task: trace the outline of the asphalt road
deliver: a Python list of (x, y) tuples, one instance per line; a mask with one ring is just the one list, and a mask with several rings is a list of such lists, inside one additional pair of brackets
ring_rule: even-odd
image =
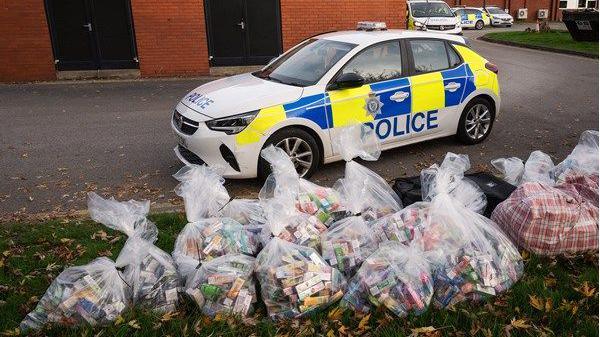
[[(63, 212), (72, 213), (85, 208), (85, 193), (89, 190), (98, 190), (123, 198), (150, 198), (156, 210), (182, 205), (172, 191), (177, 182), (170, 176), (181, 166), (172, 151), (176, 141), (170, 130), (171, 111), (178, 99), (188, 91), (208, 79), (179, 79), (92, 83), (80, 82), (37, 84), (0, 85), (0, 220), (28, 216), (32, 214), (56, 215)], [(583, 129), (598, 129), (598, 60), (499, 45), (473, 40), (473, 48), (500, 67), (502, 111), (488, 140), (478, 146), (463, 146), (451, 138), (440, 139), (384, 152), (380, 161), (364, 164), (389, 180), (399, 176), (419, 174), (420, 169), (441, 160), (446, 152), (466, 153), (470, 156), (473, 167), (484, 168), (493, 157), (516, 156), (526, 159), (531, 151), (538, 149), (549, 153), (557, 163), (570, 152)], [(311, 180), (324, 185), (330, 185), (343, 175), (344, 163), (326, 165)], [(231, 195), (255, 197), (261, 184), (254, 180), (226, 182)], [(475, 37), (479, 32), (467, 32), (466, 36)]]

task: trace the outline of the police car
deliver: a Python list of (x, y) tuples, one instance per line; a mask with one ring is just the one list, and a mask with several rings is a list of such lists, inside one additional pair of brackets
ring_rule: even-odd
[(484, 26), (490, 26), (490, 16), (482, 9), (480, 8), (466, 7), (463, 8), (454, 8), (452, 9), (456, 16), (460, 19), (461, 27), (464, 28), (474, 28), (480, 30), (484, 28)]
[(174, 152), (183, 163), (204, 164), (220, 167), (227, 178), (266, 178), (270, 167), (260, 156), (260, 150), (271, 144), (284, 149), (290, 156), (301, 176), (310, 176), (321, 164), (342, 160), (332, 141), (344, 127), (362, 123), (374, 129), (384, 150), (454, 134), (465, 144), (477, 144), (490, 134), (494, 120), (500, 109), (500, 101), (496, 67), (467, 46), (465, 39), (459, 36), (404, 30), (385, 30), (385, 23), (361, 23), (358, 30), (333, 32), (309, 38), (272, 61), (259, 71), (220, 79), (200, 86), (189, 93), (178, 103), (172, 117), (172, 127), (179, 140)]
[(483, 9), (490, 15), (491, 25), (493, 26), (506, 26), (511, 27), (514, 21), (514, 18), (503, 10), (497, 7), (491, 6), (493, 7), (487, 7)]

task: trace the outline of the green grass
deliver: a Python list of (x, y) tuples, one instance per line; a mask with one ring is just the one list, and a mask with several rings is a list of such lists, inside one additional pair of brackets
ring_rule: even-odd
[(485, 37), (494, 40), (511, 42), (534, 46), (545, 47), (564, 50), (575, 51), (594, 55), (598, 55), (599, 51), (599, 47), (598, 42), (578, 42), (572, 39), (569, 32), (563, 31), (535, 32), (514, 31), (510, 32), (495, 32), (486, 34)]
[[(247, 336), (329, 336), (338, 334), (384, 336), (447, 336), (505, 336), (507, 331), (513, 336), (598, 336), (598, 272), (597, 255), (554, 259), (526, 256), (526, 271), (522, 279), (507, 293), (482, 303), (462, 303), (452, 310), (437, 310), (432, 308), (421, 316), (398, 319), (382, 309), (365, 318), (356, 316), (350, 312), (341, 313), (335, 305), (306, 319), (275, 323), (266, 318), (264, 306), (259, 306), (256, 316), (245, 321), (228, 318), (211, 319), (200, 314), (193, 304), (184, 302), (177, 317), (170, 319), (134, 310), (127, 312), (117, 324), (103, 328), (82, 327), (78, 328), (51, 327), (37, 334), (51, 336)], [(52, 280), (67, 266), (87, 263), (99, 255), (107, 255), (115, 259), (125, 240), (123, 235), (91, 222), (69, 222), (52, 221), (38, 224), (0, 224), (0, 334), (12, 335), (27, 312), (33, 309)], [(177, 234), (185, 223), (182, 214), (162, 214), (151, 217), (159, 226), (160, 234), (157, 245), (167, 252), (171, 251)], [(91, 237), (103, 230), (109, 235), (103, 238), (98, 235)], [(540, 310), (531, 305), (537, 303)]]

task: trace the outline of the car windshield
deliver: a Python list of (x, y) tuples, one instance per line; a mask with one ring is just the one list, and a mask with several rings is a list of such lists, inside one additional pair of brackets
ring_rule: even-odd
[(438, 3), (420, 2), (418, 3), (411, 3), (410, 7), (413, 17), (453, 17), (454, 15), (449, 6), (445, 3)]
[(499, 8), (489, 7), (488, 6), (487, 11), (491, 14), (507, 14), (504, 11)]
[(283, 56), (279, 58), (261, 70), (252, 74), (258, 77), (269, 80), (286, 84), (298, 86), (307, 86), (316, 84), (327, 71), (334, 65), (345, 55), (357, 45), (353, 44), (323, 39), (309, 39), (298, 46)]

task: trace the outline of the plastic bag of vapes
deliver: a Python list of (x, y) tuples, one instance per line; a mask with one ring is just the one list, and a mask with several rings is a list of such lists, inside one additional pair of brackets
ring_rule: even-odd
[[(457, 181), (460, 177), (462, 169), (455, 169), (457, 156), (449, 153), (440, 167), (436, 166), (435, 175), (429, 175), (432, 197), (429, 207), (428, 222), (414, 242), (418, 245), (432, 265), (435, 292), (433, 302), (436, 307), (443, 308), (451, 306), (464, 300), (477, 300), (504, 292), (518, 280), (524, 271), (522, 259), (516, 247), (493, 221), (475, 212), (464, 204), (464, 200), (476, 200), (476, 196), (465, 195), (462, 200), (457, 200), (452, 192)], [(479, 194), (477, 190), (465, 190), (470, 193)], [(459, 156), (458, 160), (469, 160), (465, 157)]]
[(339, 221), (333, 224), (328, 231), (321, 236), (321, 250), (323, 258), (333, 267), (337, 269), (347, 277), (351, 277), (360, 266), (365, 259), (377, 249), (378, 244), (372, 230), (363, 218), (357, 216), (353, 216)]
[(250, 235), (255, 236), (255, 240), (259, 240), (261, 234), (266, 222), (267, 222), (263, 205), (256, 199), (233, 199), (225, 205), (220, 212), (220, 216), (223, 217), (231, 218), (244, 226), (244, 228)]
[(205, 218), (217, 216), (222, 207), (226, 205), (230, 198), (228, 193), (224, 186), (225, 179), (212, 169), (205, 165), (188, 165), (181, 168), (173, 177), (180, 182), (175, 189), (175, 193), (184, 199), (184, 203), (186, 215), (188, 222), (198, 221)]
[(215, 258), (203, 264), (199, 269), (195, 270), (193, 274), (186, 282), (185, 291), (198, 306), (204, 314), (213, 317), (218, 313), (238, 315), (245, 317), (253, 314), (257, 298), (253, 272), (255, 259), (249, 256), (240, 254), (230, 254)]
[(399, 317), (403, 317), (412, 312), (417, 315), (426, 311), (433, 295), (433, 282), (429, 262), (421, 251), (413, 246), (407, 246), (397, 241), (390, 241), (383, 244), (371, 255), (365, 260), (356, 274), (349, 282), (348, 289), (342, 300), (342, 307), (346, 307), (356, 311), (366, 313), (370, 311), (370, 306), (378, 307), (384, 306)]
[(398, 211), (402, 208), (400, 199), (385, 180), (374, 172), (352, 160), (356, 157), (373, 161), (378, 159), (381, 152), (378, 139), (373, 129), (363, 124), (358, 124), (338, 131), (337, 136), (333, 144), (346, 162), (344, 178), (340, 179), (335, 183), (334, 188), (339, 194), (341, 198), (342, 208), (355, 215), (361, 214), (366, 220), (372, 220)]
[(188, 223), (178, 235), (172, 255), (177, 265), (179, 271), (182, 277), (187, 278), (190, 272), (202, 263), (211, 259), (228, 254), (236, 254), (240, 253), (250, 255), (256, 255), (258, 248), (258, 243), (255, 236), (249, 234), (241, 224), (230, 218), (210, 218), (199, 221)]
[(393, 241), (397, 241), (401, 243), (407, 244), (413, 241), (422, 232), (424, 228), (429, 222), (429, 202), (418, 202), (412, 204), (393, 214), (388, 215), (371, 222), (368, 225), (372, 231), (377, 242)]
[(577, 176), (598, 175), (599, 171), (599, 133), (595, 130), (587, 130), (582, 133), (578, 143), (573, 150), (567, 157), (567, 158), (555, 167), (553, 174), (557, 181), (557, 183), (562, 183), (566, 181), (566, 176)]
[(132, 200), (119, 202), (112, 197), (109, 199), (105, 199), (92, 191), (88, 195), (88, 209), (91, 219), (104, 225), (110, 228), (121, 232), (125, 234), (129, 237), (140, 237), (154, 243), (157, 239), (158, 231), (154, 223), (146, 219), (150, 205), (150, 201), (138, 201)]
[(329, 266), (317, 252), (311, 248), (294, 244), (274, 237), (258, 255), (256, 261), (256, 273), (260, 285), (262, 298), (267, 308), (268, 314), (272, 319), (297, 318), (324, 307), (340, 299), (343, 295), (346, 288), (346, 280), (338, 270)]
[(152, 243), (137, 237), (133, 237), (128, 239), (116, 260), (116, 264), (122, 271), (123, 279), (131, 288), (133, 305), (157, 312), (171, 312), (175, 311), (178, 304), (178, 289), (181, 285), (180, 277), (178, 273), (174, 262), (171, 256), (157, 247)]
[(271, 199), (277, 199), (284, 200), (288, 203), (287, 207), (295, 207), (301, 212), (316, 216), (322, 223), (328, 226), (339, 218), (345, 216), (346, 212), (341, 209), (340, 199), (338, 194), (334, 189), (317, 185), (307, 180), (300, 178), (292, 161), (283, 149), (271, 145), (261, 151), (261, 156), (271, 165), (272, 173), (267, 179), (259, 194), (259, 199), (266, 203)]
[(23, 332), (33, 329), (39, 329), (48, 323), (53, 323), (67, 326), (84, 325), (105, 325), (113, 321), (129, 306), (128, 293), (128, 287), (122, 278), (113, 261), (104, 257), (96, 259), (85, 265), (70, 267), (61, 272), (52, 283), (33, 311), (29, 313), (21, 323), (20, 328)]

